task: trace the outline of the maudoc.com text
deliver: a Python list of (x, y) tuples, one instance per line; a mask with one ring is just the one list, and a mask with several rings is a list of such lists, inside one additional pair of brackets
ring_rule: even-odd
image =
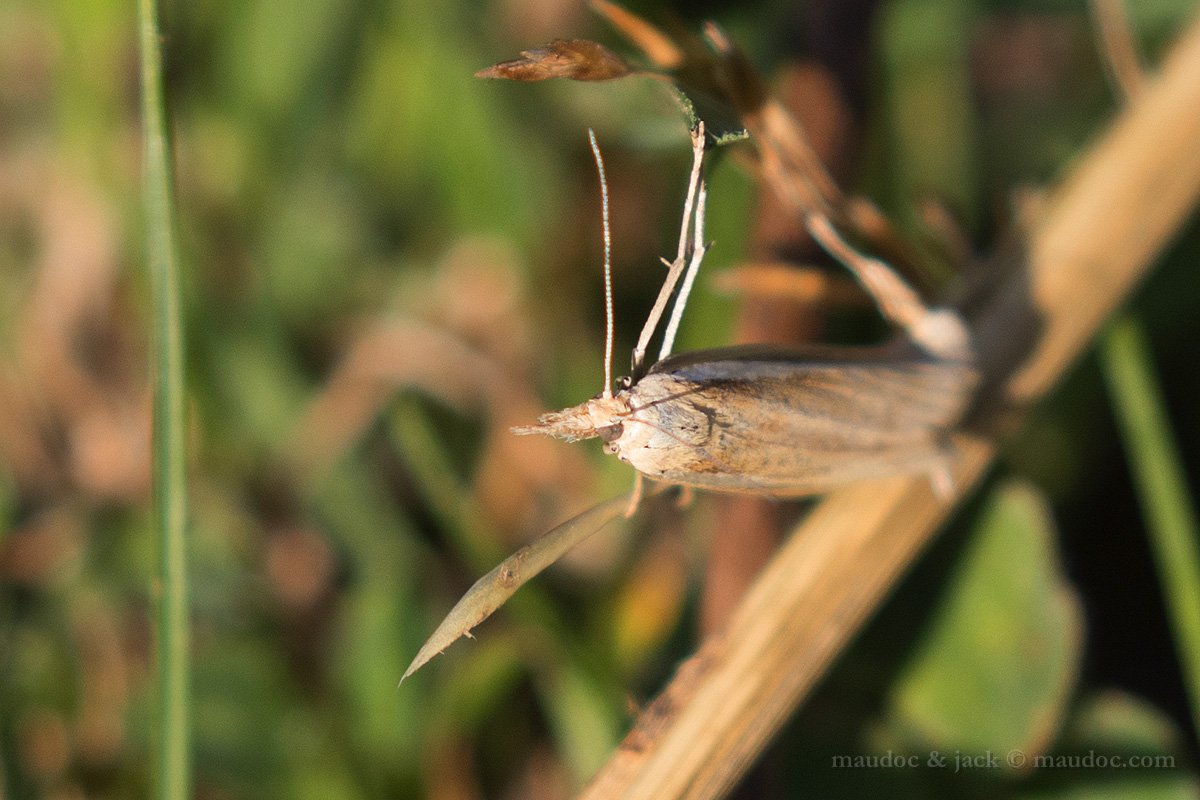
[(1130, 755), (1098, 753), (1094, 750), (1076, 754), (1030, 754), (1016, 748), (1003, 752), (987, 750), (979, 753), (934, 750), (921, 754), (889, 751), (879, 754), (833, 755), (831, 766), (836, 769), (949, 769), (956, 773), (973, 770), (1028, 769), (1175, 769), (1176, 757), (1169, 755)]

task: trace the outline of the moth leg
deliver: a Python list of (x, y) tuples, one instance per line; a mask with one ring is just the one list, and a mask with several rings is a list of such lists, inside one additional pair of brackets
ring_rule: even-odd
[(695, 497), (695, 492), (692, 487), (685, 485), (681, 485), (679, 493), (676, 499), (676, 506), (681, 509), (690, 507)]
[(821, 213), (811, 212), (805, 215), (805, 226), (822, 248), (849, 269), (874, 300), (885, 318), (903, 330), (914, 343), (935, 357), (948, 360), (965, 360), (971, 358), (972, 350), (969, 332), (964, 321), (952, 309), (927, 307), (916, 293), (893, 269), (880, 259), (861, 254), (842, 238), (828, 217)]
[(704, 237), (704, 229), (707, 189), (701, 170), (705, 145), (704, 130), (702, 121), (693, 133), (694, 159), (693, 175), (698, 181), (692, 215), (692, 242), (689, 250), (686, 240), (686, 217), (684, 223), (685, 227), (680, 244), (681, 260), (684, 253), (688, 253), (688, 263), (664, 334), (659, 356), (659, 361), (670, 355), (686, 304), (701, 263), (709, 246)]
[[(699, 195), (701, 217), (703, 213), (704, 191), (701, 175), (706, 142), (704, 125), (702, 120), (691, 133), (693, 148), (693, 161), (682, 218), (679, 245), (674, 261), (662, 260), (669, 268), (668, 273), (640, 334), (632, 356), (632, 370), (635, 377), (643, 373), (646, 352), (651, 338), (656, 330), (669, 301), (688, 264), (689, 247), (691, 240), (688, 232), (694, 230), (695, 207)], [(704, 227), (701, 221), (700, 234)]]
[(624, 513), (625, 519), (631, 519), (636, 513), (638, 509), (642, 498), (644, 494), (644, 478), (642, 473), (634, 471), (635, 476), (634, 485), (630, 497), (629, 503)]
[(930, 470), (928, 476), (933, 494), (939, 502), (948, 503), (952, 501), (957, 487), (947, 463), (942, 463)]

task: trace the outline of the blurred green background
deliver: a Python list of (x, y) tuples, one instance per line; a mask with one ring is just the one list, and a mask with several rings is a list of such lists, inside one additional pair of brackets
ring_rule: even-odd
[[(662, 276), (656, 259), (673, 251), (689, 155), (685, 124), (669, 96), (650, 82), (510, 84), (474, 80), (473, 71), (555, 37), (591, 37), (623, 50), (618, 39), (574, 0), (309, 2), (168, 3), (164, 21), (167, 88), (174, 122), (190, 348), (195, 793), (198, 798), (565, 797), (584, 782), (691, 646), (715, 501), (703, 497), (685, 511), (650, 503), (633, 522), (605, 532), (524, 590), (492, 621), (396, 689), (403, 668), (458, 595), (503, 556), (562, 518), (628, 487), (628, 471), (592, 447), (514, 438), (506, 428), (599, 391), (603, 340), (598, 199), (585, 130), (595, 128), (610, 166), (620, 354), (628, 351)], [(6, 0), (0, 4), (0, 798), (145, 798), (153, 787), (152, 540), (149, 521), (148, 289), (141, 248), (138, 96), (134, 4), (108, 0)], [(835, 669), (744, 788), (745, 796), (1048, 797), (1197, 797), (1197, 737), (1142, 518), (1098, 363), (1089, 356), (1008, 450), (1005, 461)], [(709, 15), (729, 29), (768, 78), (799, 63), (840, 90), (846, 178), (919, 237), (918, 201), (939, 198), (982, 252), (1010, 224), (1014, 191), (1051, 183), (1116, 111), (1083, 2), (926, 1), (645, 3), (632, 8), (694, 29)], [(1200, 471), (1200, 371), (1196, 370), (1199, 232), (1193, 220), (1135, 299), (1190, 485)], [(720, 158), (711, 173), (709, 277), (756, 253), (756, 187), (735, 158)], [(835, 755), (931, 754), (1162, 755), (1158, 768), (833, 768)], [(682, 331), (683, 349), (729, 342), (740, 300), (711, 291), (703, 277)], [(1130, 2), (1138, 43), (1153, 64), (1197, 8), (1190, 0)]]

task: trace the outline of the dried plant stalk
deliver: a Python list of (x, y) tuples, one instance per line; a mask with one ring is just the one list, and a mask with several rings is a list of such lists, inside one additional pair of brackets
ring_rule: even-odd
[[(933, 497), (924, 478), (899, 478), (841, 490), (827, 497), (796, 530), (746, 596), (724, 634), (708, 639), (654, 702), (643, 711), (630, 735), (583, 793), (585, 798), (703, 798), (720, 796), (736, 782), (953, 508)], [(1006, 277), (989, 304), (970, 316), (992, 400), (980, 413), (978, 423), (994, 435), (1011, 430), (1021, 413), (1048, 391), (1138, 280), (1200, 196), (1200, 64), (1200, 25), (1198, 21), (1181, 37), (1159, 76), (1113, 125), (1046, 202), (1044, 214), (1023, 242), (1000, 248), (990, 268)], [(953, 473), (961, 493), (984, 473), (996, 450), (991, 439), (964, 435), (957, 441), (962, 453)]]

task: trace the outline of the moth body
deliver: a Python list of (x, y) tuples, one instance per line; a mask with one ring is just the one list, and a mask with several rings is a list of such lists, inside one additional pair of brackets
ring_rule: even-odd
[(916, 352), (900, 355), (893, 349), (789, 348), (766, 346), (742, 346), (690, 352), (662, 360), (640, 378), (611, 397), (597, 397), (575, 407), (543, 416), (538, 425), (517, 430), (522, 433), (541, 433), (571, 440), (600, 437), (606, 449), (651, 479), (720, 491), (796, 496), (820, 493), (853, 481), (896, 474), (939, 470), (947, 458), (946, 433), (963, 415), (976, 381), (974, 370), (964, 362), (936, 360)]

